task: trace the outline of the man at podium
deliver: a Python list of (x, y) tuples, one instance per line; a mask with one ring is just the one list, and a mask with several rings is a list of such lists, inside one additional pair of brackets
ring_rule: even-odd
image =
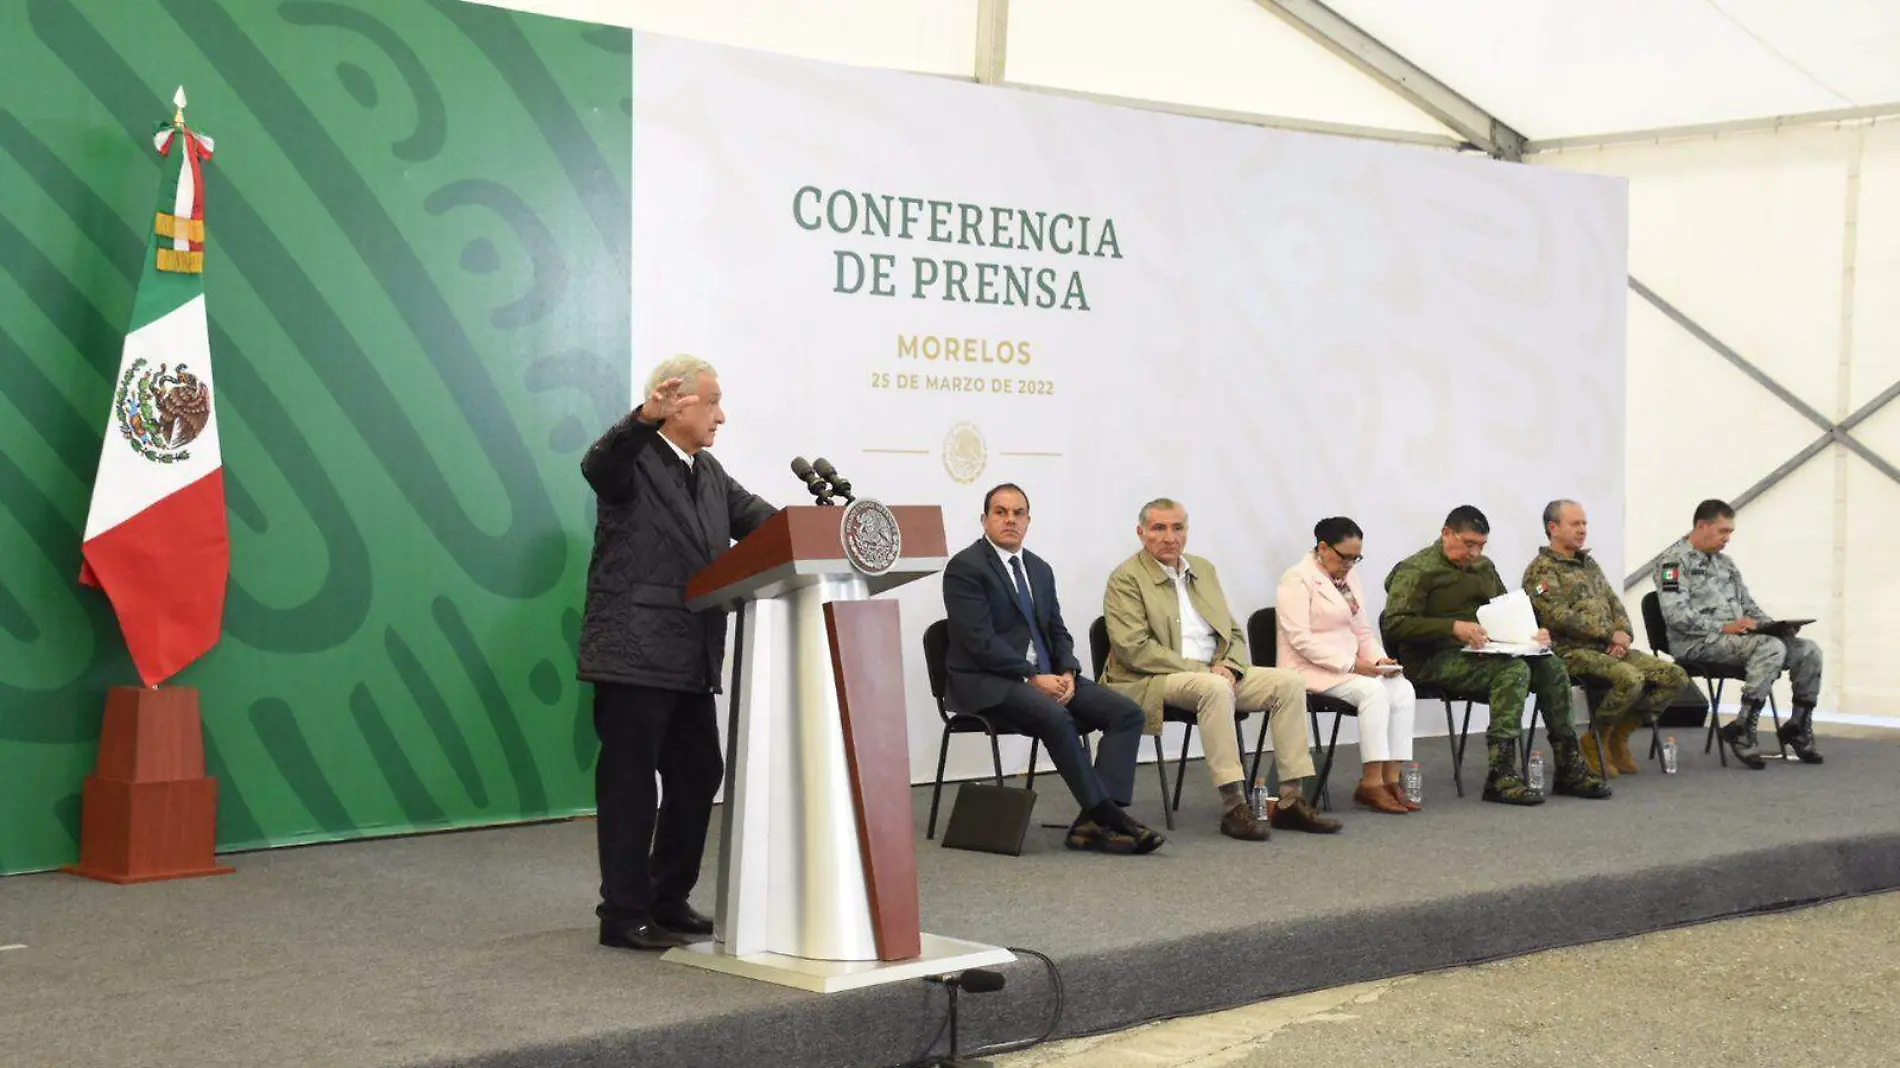
[[(1030, 521), (1027, 495), (1014, 484), (1002, 484), (986, 493), (982, 520), (984, 535), (951, 559), (943, 574), (943, 593), (949, 630), (947, 698), (957, 711), (988, 716), (1039, 738), (1082, 810), (1065, 839), (1068, 847), (1122, 854), (1153, 853), (1166, 839), (1127, 815), (1144, 718), (1141, 708), (1129, 699), (1080, 677), (1072, 639), (1062, 620), (1051, 567), (1022, 547)], [(1094, 767), (1088, 764), (1077, 729), (1102, 731)]]
[[(596, 773), (598, 855), (601, 874), (600, 944), (617, 948), (664, 950), (713, 932), (712, 921), (691, 908), (687, 899), (698, 877), (713, 806), (723, 771), (713, 696), (719, 689), (728, 622), (724, 610), (691, 613), (683, 601), (688, 578), (776, 513), (774, 507), (742, 488), (707, 451), (725, 420), (720, 384), (710, 363), (679, 355), (656, 367), (647, 384), (647, 400), (599, 438), (582, 459), (582, 473), (598, 495), (597, 521), (578, 656), (580, 678), (595, 685), (594, 725), (601, 744)], [(655, 773), (663, 784), (663, 804), (656, 795)]]

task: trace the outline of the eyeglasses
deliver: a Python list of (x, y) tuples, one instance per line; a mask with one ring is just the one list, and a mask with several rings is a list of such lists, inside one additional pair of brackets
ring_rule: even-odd
[(1323, 546), (1344, 562), (1350, 564), (1356, 564), (1360, 562), (1365, 558), (1360, 554), (1354, 554), (1350, 555), (1342, 553), (1335, 547), (1329, 544), (1322, 543)]

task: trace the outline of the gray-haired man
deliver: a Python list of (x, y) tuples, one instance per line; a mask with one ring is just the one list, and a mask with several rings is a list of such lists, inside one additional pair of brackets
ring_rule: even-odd
[[(706, 450), (726, 419), (717, 374), (704, 360), (681, 356), (660, 364), (647, 383), (647, 400), (596, 441), (582, 461), (582, 472), (598, 496), (597, 524), (579, 647), (579, 678), (594, 683), (594, 725), (602, 746), (596, 768), (597, 842), (601, 875), (600, 943), (618, 948), (665, 949), (712, 931), (712, 922), (689, 907), (688, 897), (698, 877), (712, 806), (724, 770), (713, 706), (725, 654), (726, 612), (688, 612), (683, 601), (688, 578), (767, 520), (777, 510), (734, 481)], [(664, 788), (663, 801), (656, 797), (656, 772)]]

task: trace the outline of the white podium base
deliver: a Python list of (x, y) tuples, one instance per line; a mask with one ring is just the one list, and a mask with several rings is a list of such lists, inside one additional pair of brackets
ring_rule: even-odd
[(1003, 948), (925, 933), (921, 935), (922, 955), (903, 961), (831, 961), (800, 958), (767, 952), (744, 956), (727, 955), (720, 943), (708, 941), (666, 951), (662, 960), (820, 993), (832, 993), (1011, 962), (1015, 955)]

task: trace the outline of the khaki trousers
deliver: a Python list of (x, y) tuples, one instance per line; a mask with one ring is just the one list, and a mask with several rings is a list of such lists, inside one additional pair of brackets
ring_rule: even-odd
[(1244, 773), (1234, 718), (1236, 710), (1267, 713), (1269, 734), (1279, 779), (1283, 784), (1315, 774), (1310, 751), (1304, 680), (1298, 672), (1253, 666), (1241, 678), (1237, 687), (1230, 686), (1224, 678), (1214, 673), (1175, 673), (1165, 676), (1163, 699), (1166, 704), (1195, 711), (1203, 743), (1206, 764), (1215, 787), (1244, 780)]

